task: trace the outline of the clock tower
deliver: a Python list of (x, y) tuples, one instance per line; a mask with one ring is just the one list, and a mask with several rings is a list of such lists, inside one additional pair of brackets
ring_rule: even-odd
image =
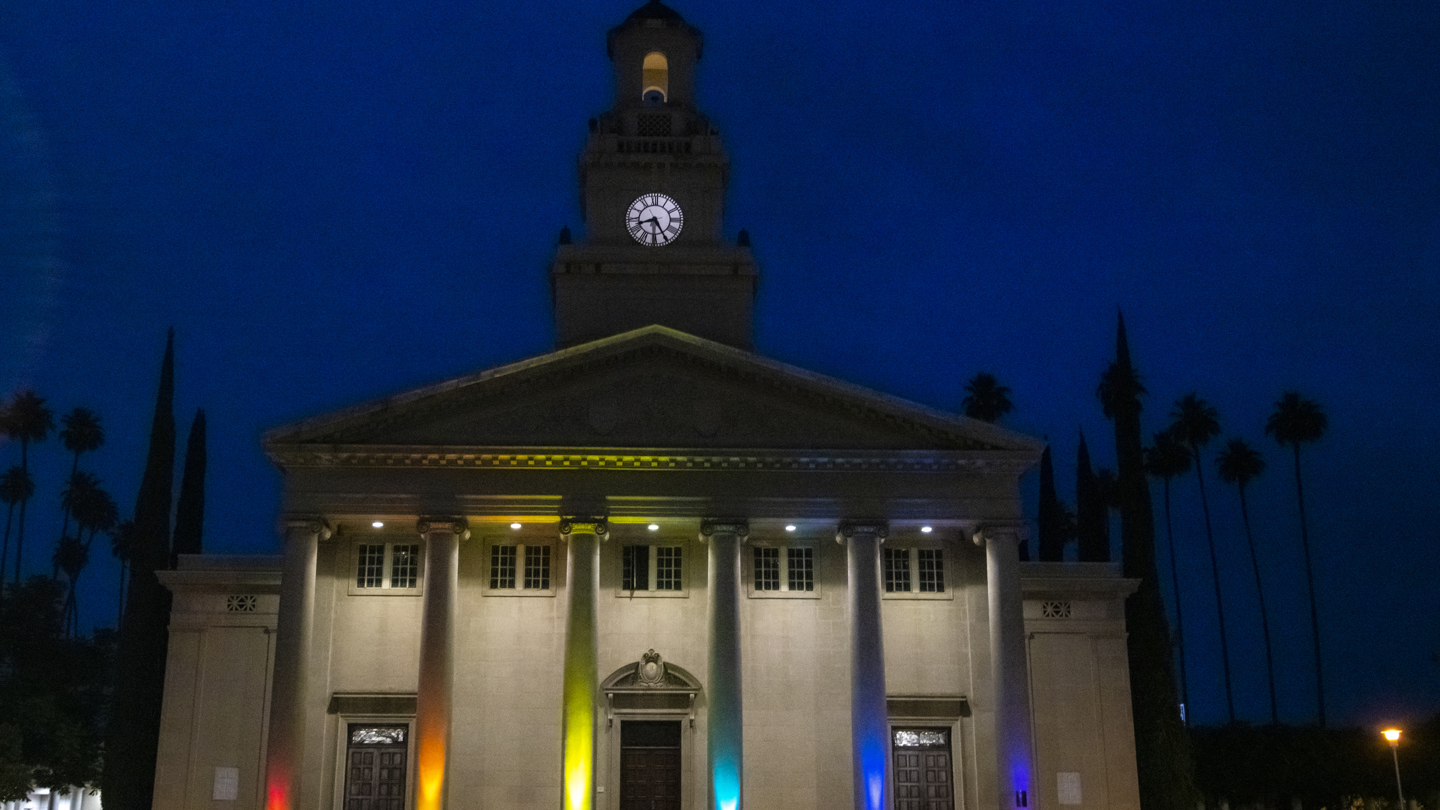
[(743, 230), (738, 243), (725, 243), (721, 232), (729, 165), (716, 128), (697, 110), (694, 73), (702, 51), (701, 33), (659, 0), (651, 0), (607, 34), (607, 51), (614, 67), (615, 101), (612, 109), (589, 121), (589, 139), (578, 164), (584, 235), (576, 241), (564, 230), (550, 274), (558, 347), (566, 347), (656, 323), (747, 350), (752, 348), (752, 320), (757, 271)]

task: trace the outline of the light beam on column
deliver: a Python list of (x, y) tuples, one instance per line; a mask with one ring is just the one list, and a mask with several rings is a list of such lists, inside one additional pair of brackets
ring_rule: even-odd
[(560, 533), (568, 541), (567, 560), (567, 590), (568, 594), (563, 682), (563, 798), (565, 810), (592, 810), (594, 802), (596, 711), (596, 694), (598, 686), (598, 670), (596, 614), (596, 597), (598, 592), (599, 544), (608, 529), (604, 518), (571, 518), (560, 521)]
[(713, 807), (719, 810), (739, 810), (742, 796), (743, 746), (741, 657), (739, 616), (740, 544), (748, 534), (748, 524), (742, 520), (707, 520), (702, 523), (701, 540), (709, 542), (708, 610), (709, 634), (707, 746)]
[(992, 670), (995, 693), (995, 740), (1000, 810), (1023, 808), (1034, 810), (1039, 806), (1038, 791), (1032, 790), (1033, 753), (1022, 596), (1020, 588), (1018, 545), (1023, 536), (1024, 524), (983, 525), (975, 532), (974, 541), (986, 549)]
[(286, 549), (281, 587), (268, 741), (265, 766), (265, 810), (294, 810), (300, 802), (300, 772), (303, 766), (305, 727), (306, 666), (312, 622), (318, 541), (331, 535), (327, 524), (320, 517), (288, 517), (283, 521), (286, 537)]
[(852, 733), (854, 782), (854, 805), (857, 810), (886, 810), (888, 726), (880, 602), (879, 548), (889, 531), (884, 522), (846, 522), (840, 525), (836, 540), (847, 546), (851, 639)]
[(453, 655), (455, 615), (455, 595), (458, 584), (458, 541), (469, 534), (464, 521), (457, 518), (426, 518), (419, 521), (419, 530), (425, 539), (425, 585), (422, 612), (421, 641), (416, 711), (416, 760), (418, 789), (415, 810), (441, 810), (445, 804), (445, 782), (452, 707)]

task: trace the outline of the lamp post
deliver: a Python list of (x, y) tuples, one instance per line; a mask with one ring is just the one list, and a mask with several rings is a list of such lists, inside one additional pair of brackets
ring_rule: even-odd
[(1392, 758), (1394, 762), (1400, 810), (1404, 810), (1405, 806), (1405, 801), (1403, 795), (1403, 789), (1401, 785), (1400, 772), (1398, 764), (1398, 743), (1402, 732), (1398, 729), (1391, 728), (1383, 731), (1382, 733), (1384, 737), (1389, 743), (1392, 750)]

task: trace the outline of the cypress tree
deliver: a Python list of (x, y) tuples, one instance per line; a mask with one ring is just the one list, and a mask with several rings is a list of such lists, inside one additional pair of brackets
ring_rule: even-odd
[(1054, 473), (1051, 450), (1047, 444), (1042, 454), (1041, 462), (1038, 516), (1038, 559), (1043, 562), (1057, 562), (1063, 560), (1066, 537), (1064, 508), (1058, 500), (1054, 480)]
[(178, 500), (176, 508), (173, 546), (175, 555), (186, 554), (200, 554), (203, 550), (202, 540), (204, 500), (204, 482), (206, 471), (206, 421), (203, 409), (198, 409), (189, 434)]
[(1076, 497), (1078, 548), (1078, 560), (1088, 562), (1108, 562), (1110, 558), (1107, 506), (1091, 464), (1087, 445), (1082, 431), (1077, 452)]
[(174, 365), (172, 328), (167, 335), (145, 469), (134, 513), (134, 533), (128, 597), (117, 650), (116, 683), (107, 736), (102, 789), (107, 810), (151, 810), (167, 649), (170, 595), (157, 578), (156, 571), (168, 568), (170, 561), (170, 512), (174, 472), (175, 428), (173, 413)]
[(1126, 602), (1127, 639), (1141, 807), (1147, 810), (1194, 810), (1198, 797), (1187, 734), (1176, 698), (1169, 630), (1159, 586), (1154, 545), (1153, 515), (1144, 463), (1140, 417), (1143, 385), (1130, 357), (1122, 314), (1118, 322), (1116, 359), (1105, 372), (1097, 392), (1107, 417), (1112, 419), (1115, 430), (1118, 494), (1121, 516), (1122, 556), (1125, 576), (1139, 580), (1139, 588)]

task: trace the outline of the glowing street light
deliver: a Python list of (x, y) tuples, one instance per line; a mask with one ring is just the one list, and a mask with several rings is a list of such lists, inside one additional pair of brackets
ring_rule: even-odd
[(1400, 729), (1391, 728), (1383, 731), (1382, 734), (1389, 743), (1392, 750), (1392, 758), (1394, 763), (1397, 785), (1397, 792), (1399, 799), (1399, 806), (1402, 810), (1405, 806), (1398, 762), (1398, 743), (1402, 733)]

